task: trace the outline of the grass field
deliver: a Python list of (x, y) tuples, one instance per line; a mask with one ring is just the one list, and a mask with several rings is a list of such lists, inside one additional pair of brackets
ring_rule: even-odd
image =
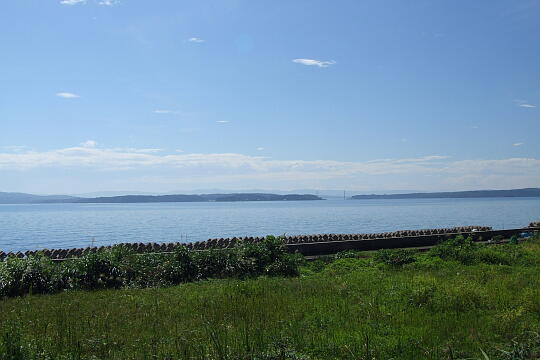
[(300, 277), (290, 278), (259, 278), (248, 280), (207, 280), (163, 288), (86, 291), (68, 291), (53, 295), (36, 295), (0, 300), (0, 359), (19, 360), (44, 359), (329, 359), (537, 359), (540, 346), (540, 238), (520, 244), (478, 247), (462, 241), (445, 245), (422, 255), (401, 251), (379, 252), (368, 256), (356, 253), (342, 254), (337, 258), (319, 260), (302, 265)]

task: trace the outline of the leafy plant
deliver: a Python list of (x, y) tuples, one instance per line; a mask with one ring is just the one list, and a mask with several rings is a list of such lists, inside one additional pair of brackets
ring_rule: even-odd
[(461, 235), (459, 235), (454, 238), (447, 240), (435, 246), (429, 251), (429, 255), (437, 257), (446, 260), (455, 260), (465, 264), (470, 264), (475, 263), (477, 259), (476, 255), (476, 251), (479, 245), (473, 242), (471, 237), (466, 238)]
[(375, 260), (377, 261), (391, 266), (398, 267), (411, 263), (415, 261), (415, 257), (414, 253), (410, 250), (400, 249), (384, 249), (376, 252), (375, 256)]
[(106, 250), (87, 254), (79, 258), (65, 261), (61, 263), (53, 263), (49, 258), (39, 255), (26, 258), (11, 257), (0, 263), (0, 297), (11, 297), (29, 294), (41, 294), (52, 293), (67, 289), (83, 289), (87, 290), (128, 287), (169, 286), (201, 279), (220, 278), (248, 278), (262, 275), (273, 276), (295, 276), (299, 274), (299, 266), (302, 262), (302, 256), (287, 253), (281, 239), (270, 236), (260, 242), (253, 244), (241, 244), (235, 248), (203, 251), (191, 251), (184, 247), (178, 247), (173, 254), (136, 254), (122, 246), (116, 246)]

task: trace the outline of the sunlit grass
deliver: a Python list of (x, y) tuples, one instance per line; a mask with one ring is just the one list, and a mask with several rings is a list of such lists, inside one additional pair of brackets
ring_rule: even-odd
[(503, 352), (512, 350), (512, 339), (517, 338), (520, 344), (533, 344), (525, 352), (530, 355), (537, 344), (533, 341), (540, 327), (540, 267), (537, 262), (540, 252), (538, 240), (519, 245), (503, 246), (497, 249), (512, 257), (512, 251), (523, 255), (511, 265), (476, 263), (465, 265), (453, 260), (442, 260), (427, 254), (416, 255), (416, 261), (393, 266), (370, 258), (348, 257), (329, 262), (317, 261), (305, 265), (299, 278), (262, 278), (247, 280), (208, 280), (164, 288), (82, 291), (70, 291), (54, 295), (29, 296), (5, 300), (0, 303), (0, 332), (4, 334), (4, 360), (6, 343), (20, 345), (19, 352), (11, 354), (22, 359), (361, 359), (484, 359), (483, 350), (490, 359), (527, 359), (531, 357), (510, 357)]

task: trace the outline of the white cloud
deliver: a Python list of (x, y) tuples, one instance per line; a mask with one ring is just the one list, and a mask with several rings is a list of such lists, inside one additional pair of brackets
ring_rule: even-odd
[(116, 148), (111, 150), (114, 150), (112, 151), (123, 152), (134, 153), (147, 154), (151, 154), (161, 152), (163, 151), (163, 149), (157, 148)]
[(153, 112), (157, 114), (170, 114), (174, 112), (171, 110), (154, 110)]
[(65, 5), (70, 5), (85, 4), (86, 2), (86, 0), (61, 0), (60, 3), (60, 4)]
[(293, 62), (305, 65), (310, 66), (327, 67), (336, 63), (336, 62), (332, 60), (330, 61), (323, 61), (311, 59), (292, 59)]
[(535, 105), (528, 103), (529, 102), (525, 100), (521, 100), (517, 99), (519, 100), (514, 100), (514, 102), (517, 106), (525, 108), (536, 108), (536, 105)]
[(56, 96), (68, 99), (77, 98), (81, 97), (80, 96), (76, 94), (67, 92), (59, 92), (61, 93), (57, 93)]
[(194, 37), (192, 37), (187, 40), (190, 42), (200, 43), (205, 42), (205, 40), (200, 38)]
[(220, 123), (224, 124), (225, 123), (229, 123), (229, 121), (225, 120), (219, 120), (217, 121), (216, 122), (216, 123)]
[(11, 152), (21, 152), (29, 149), (27, 148), (29, 147), (22, 145), (12, 145), (8, 146), (4, 146), (1, 148)]
[(266, 148), (262, 147), (258, 147), (257, 149), (258, 151), (262, 151)]
[(513, 146), (517, 146), (515, 147), (523, 145), (525, 143), (519, 142), (518, 143), (514, 143)]
[[(417, 189), (428, 190), (532, 187), (540, 182), (540, 159), (528, 158), (454, 160), (440, 155), (432, 155), (415, 158), (387, 159), (360, 161), (274, 159), (262, 156), (251, 156), (235, 153), (168, 153), (156, 148), (101, 148), (95, 141), (89, 140), (79, 146), (45, 151), (0, 152), (0, 172), (8, 175), (12, 172), (35, 171), (43, 179), (55, 173), (57, 169), (69, 170), (69, 181), (87, 181), (88, 168), (102, 182), (101, 186), (107, 186), (113, 177), (126, 187), (143, 182), (157, 187), (164, 184), (194, 186), (202, 185), (243, 187), (256, 185), (271, 188), (304, 187), (333, 188), (337, 187), (363, 189), (383, 188)], [(105, 171), (107, 175), (98, 175)], [(94, 180), (90, 185), (96, 185)]]
[(121, 2), (118, 0), (101, 0), (98, 4), (102, 6), (113, 6), (118, 4)]
[(81, 146), (85, 148), (92, 148), (97, 146), (97, 142), (93, 140), (87, 140), (87, 141), (80, 143), (80, 147)]

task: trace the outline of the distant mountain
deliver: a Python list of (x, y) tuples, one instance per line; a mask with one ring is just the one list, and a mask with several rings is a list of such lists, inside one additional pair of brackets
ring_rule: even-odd
[[(146, 203), (169, 202), (222, 202), (245, 201), (291, 201), (314, 200), (322, 200), (319, 196), (306, 194), (304, 195), (292, 194), (282, 195), (259, 193), (242, 193), (238, 194), (214, 194), (192, 195), (159, 195), (155, 196), (149, 195), (129, 195), (109, 197), (85, 198), (78, 198), (70, 199), (65, 202), (78, 203)], [(55, 200), (46, 202), (59, 202)]]
[(77, 198), (69, 196), (63, 195), (37, 195), (21, 193), (16, 193), (0, 192), (0, 204), (20, 204), (39, 203), (43, 202), (56, 201), (69, 201)]
[[(84, 193), (70, 194), (70, 196), (81, 198), (86, 198), (107, 197), (123, 196), (130, 195), (165, 195), (170, 193), (154, 193), (150, 192), (132, 191), (102, 191), (100, 192), (92, 192)], [(182, 192), (174, 192), (177, 193), (184, 193)]]
[(290, 201), (313, 200), (322, 200), (320, 197), (308, 194), (304, 195), (292, 194), (282, 195), (258, 193), (242, 193), (240, 194), (214, 194), (192, 195), (160, 195), (156, 196), (140, 195), (133, 195), (109, 197), (87, 198), (80, 198), (70, 201), (77, 203), (144, 203), (167, 202), (222, 202), (245, 201)]
[(200, 195), (209, 201), (225, 202), (230, 201), (292, 201), (315, 200), (321, 200), (323, 199), (315, 195), (305, 194), (301, 195), (297, 194), (289, 194), (283, 195), (263, 193), (239, 193), (235, 194), (218, 194)]
[(45, 196), (20, 193), (10, 193), (0, 192), (0, 204), (21, 204), (44, 203), (146, 203), (169, 202), (222, 202), (245, 201), (292, 201), (315, 200), (324, 200), (316, 195), (304, 194), (287, 194), (283, 195), (264, 193), (236, 193), (189, 195), (185, 194), (163, 195), (129, 195), (87, 198), (61, 195), (51, 195)]
[(470, 191), (448, 192), (420, 193), (396, 194), (390, 194), (378, 195), (374, 194), (370, 195), (356, 195), (351, 197), (351, 199), (356, 200), (381, 199), (418, 199), (441, 198), (489, 198), (512, 197), (540, 197), (540, 188), (527, 188), (523, 189), (503, 190), (486, 190)]
[(78, 203), (145, 203), (168, 202), (202, 202), (207, 201), (202, 197), (198, 195), (162, 195), (158, 196), (146, 195), (126, 195), (122, 196), (105, 197), (89, 198), (79, 198), (69, 202)]

